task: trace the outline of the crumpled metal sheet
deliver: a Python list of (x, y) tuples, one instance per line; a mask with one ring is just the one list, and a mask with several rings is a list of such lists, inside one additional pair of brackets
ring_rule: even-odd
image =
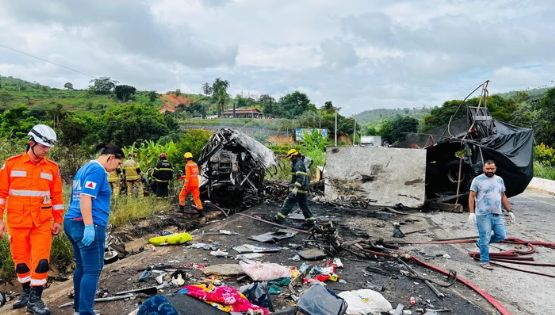
[(269, 232), (258, 235), (252, 235), (248, 238), (259, 242), (273, 242), (294, 237), (297, 233), (297, 232), (286, 229), (280, 229), (277, 231), (273, 232)]

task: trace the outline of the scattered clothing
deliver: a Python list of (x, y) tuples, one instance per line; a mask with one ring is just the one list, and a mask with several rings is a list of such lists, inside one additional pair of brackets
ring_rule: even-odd
[(265, 315), (270, 313), (267, 309), (251, 303), (246, 297), (233, 287), (225, 286), (219, 286), (217, 287), (211, 284), (199, 284), (195, 285), (188, 285), (183, 287), (179, 292), (181, 294), (185, 294), (199, 299), (225, 312), (247, 312), (252, 311), (257, 312), (261, 312)]

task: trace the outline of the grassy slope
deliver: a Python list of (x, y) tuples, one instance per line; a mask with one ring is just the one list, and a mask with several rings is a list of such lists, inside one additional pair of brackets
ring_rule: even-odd
[[(4, 109), (19, 105), (27, 105), (31, 108), (48, 107), (60, 104), (66, 111), (101, 111), (109, 105), (114, 105), (121, 104), (116, 98), (109, 95), (97, 95), (89, 93), (88, 90), (77, 90), (57, 89), (13, 78), (1, 76), (0, 79), (1, 84), (0, 91), (0, 109)], [(159, 99), (152, 103), (149, 101), (148, 91), (137, 91), (132, 102), (144, 104), (151, 104), (161, 108), (163, 102)]]

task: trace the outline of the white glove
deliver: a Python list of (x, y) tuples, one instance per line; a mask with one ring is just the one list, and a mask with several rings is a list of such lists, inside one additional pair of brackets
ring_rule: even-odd
[(516, 221), (514, 213), (511, 211), (512, 212), (508, 212), (508, 217), (509, 215), (510, 221), (511, 223), (515, 223)]
[(471, 225), (475, 225), (476, 223), (476, 214), (474, 213), (470, 213), (468, 219), (468, 223)]
[(292, 189), (291, 193), (296, 196), (298, 192), (298, 188), (296, 187)]

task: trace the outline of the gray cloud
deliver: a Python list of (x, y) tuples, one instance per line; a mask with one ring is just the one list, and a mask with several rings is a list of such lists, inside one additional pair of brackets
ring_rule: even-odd
[[(486, 79), (491, 79), (490, 92), (499, 92), (553, 84), (555, 69), (555, 44), (551, 34), (555, 33), (555, 8), (550, 1), (444, 1), (440, 0), (412, 1), (375, 1), (355, 0), (339, 5), (333, 0), (312, 0), (290, 3), (277, 0), (204, 0), (178, 1), (166, 0), (155, 2), (123, 0), (119, 1), (67, 1), (57, 0), (42, 2), (0, 0), (0, 44), (96, 76), (108, 76), (144, 90), (201, 92), (201, 85), (218, 77), (230, 81), (230, 93), (270, 94), (277, 98), (298, 89), (306, 93), (318, 107), (328, 100), (341, 107), (346, 115), (372, 108), (439, 105), (447, 99), (460, 98)], [(69, 80), (77, 87), (86, 87), (90, 78), (0, 47), (0, 73), (59, 87)]]

